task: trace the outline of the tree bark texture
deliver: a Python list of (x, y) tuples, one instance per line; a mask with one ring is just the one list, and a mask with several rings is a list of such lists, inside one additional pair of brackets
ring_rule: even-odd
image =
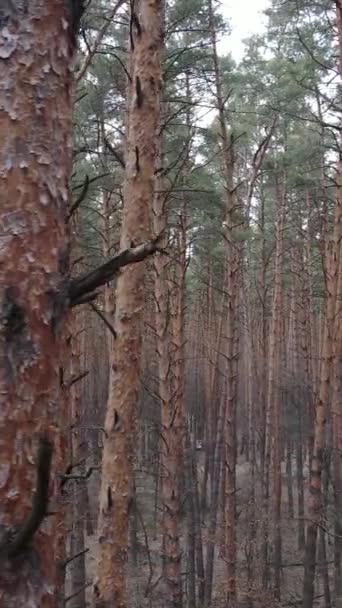
[(341, 180), (341, 162), (337, 169), (336, 185), (337, 183), (333, 238), (327, 250), (328, 260), (326, 264), (326, 307), (319, 382), (315, 405), (314, 439), (309, 489), (308, 520), (306, 535), (305, 557), (304, 561), (303, 608), (312, 608), (314, 593), (317, 535), (322, 519), (324, 510), (322, 484), (322, 475), (324, 451), (326, 443), (326, 421), (327, 417), (334, 358), (333, 345), (333, 329), (335, 317), (338, 276), (340, 271), (341, 259), (342, 211)]
[[(60, 396), (60, 339), (67, 300), (65, 287), (68, 264), (68, 242), (65, 225), (71, 164), (72, 102), (72, 74), (70, 68), (74, 47), (74, 14), (65, 0), (46, 1), (32, 0), (26, 3), (2, 3), (0, 7), (0, 54), (3, 84), (0, 93), (0, 192), (1, 204), (0, 227), (0, 254), (1, 316), (0, 339), (1, 364), (0, 451), (0, 494), (1, 508), (0, 523), (3, 536), (10, 531), (13, 537), (21, 528), (31, 509), (35, 481), (38, 437), (45, 436), (55, 447), (52, 476), (56, 479), (60, 438), (58, 424)], [(56, 556), (51, 548), (55, 546), (57, 518), (51, 515), (14, 559), (9, 557), (10, 541), (1, 539), (0, 605), (9, 608), (23, 606), (51, 608), (59, 605)], [(56, 481), (51, 486), (51, 498), (56, 496)]]
[[(129, 510), (132, 488), (136, 417), (139, 383), (139, 371), (141, 348), (141, 323), (144, 300), (144, 265), (138, 264), (122, 271), (118, 278), (116, 296), (115, 329), (117, 336), (111, 362), (109, 395), (105, 425), (98, 531), (99, 552), (97, 578), (94, 588), (95, 606), (122, 608), (127, 607), (126, 578)], [(162, 40), (160, 0), (140, 0), (131, 5), (131, 69), (132, 91), (128, 101), (128, 125), (126, 138), (125, 178), (123, 191), (124, 199), (124, 208), (120, 248), (130, 247), (132, 243), (143, 242), (149, 231), (151, 204), (153, 197), (160, 105), (161, 74), (160, 65)]]

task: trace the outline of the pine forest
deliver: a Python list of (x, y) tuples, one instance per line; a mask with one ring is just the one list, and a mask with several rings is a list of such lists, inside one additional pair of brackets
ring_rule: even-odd
[(234, 51), (231, 10), (247, 20), (254, 1), (199, 0), (0, 0), (0, 608), (342, 608), (342, 0), (263, 0), (263, 26), (243, 37), (240, 54)]

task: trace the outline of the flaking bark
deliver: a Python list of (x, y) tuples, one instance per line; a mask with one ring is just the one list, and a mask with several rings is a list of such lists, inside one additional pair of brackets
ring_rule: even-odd
[[(71, 16), (65, 0), (48, 1), (32, 0), (27, 3), (10, 2), (0, 6), (0, 56), (2, 67), (0, 130), (0, 192), (1, 204), (0, 227), (0, 282), (1, 290), (0, 313), (0, 430), (1, 440), (0, 481), (1, 525), (3, 530), (18, 529), (31, 511), (38, 437), (43, 433), (55, 447), (59, 444), (58, 416), (60, 393), (59, 371), (60, 339), (66, 300), (63, 287), (68, 264), (68, 241), (65, 227), (66, 211), (68, 202), (71, 155), (72, 74), (70, 68), (74, 47), (71, 32)], [(22, 606), (54, 608), (58, 605), (56, 560), (52, 550), (56, 537), (56, 518), (50, 516), (30, 537), (27, 550), (2, 561), (0, 572), (0, 606), (11, 608)], [(54, 458), (51, 474), (54, 479), (58, 459)], [(55, 497), (55, 484), (51, 484), (51, 500)]]
[[(126, 574), (128, 531), (128, 515), (132, 488), (136, 413), (139, 383), (139, 368), (141, 348), (141, 322), (144, 299), (144, 265), (136, 264), (123, 269), (118, 277), (116, 294), (115, 329), (117, 336), (111, 362), (109, 396), (105, 424), (105, 436), (103, 454), (98, 532), (99, 554), (97, 569), (97, 579), (94, 586), (94, 604), (102, 608), (123, 608), (127, 607)], [(153, 189), (159, 119), (161, 79), (160, 58), (162, 40), (161, 31), (161, 0), (139, 0), (131, 4), (131, 78), (126, 135), (125, 178), (123, 191), (124, 197), (124, 210), (120, 245), (122, 249), (129, 249), (132, 243), (145, 242), (149, 231), (151, 204), (153, 197)], [(133, 85), (139, 77), (139, 90)]]

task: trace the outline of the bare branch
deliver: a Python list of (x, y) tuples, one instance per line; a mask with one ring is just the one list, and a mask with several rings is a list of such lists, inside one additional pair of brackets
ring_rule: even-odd
[(99, 316), (104, 323), (107, 328), (116, 340), (117, 336), (117, 335), (113, 326), (107, 318), (107, 317), (94, 303), (90, 303), (90, 306), (95, 313)]
[(115, 149), (106, 137), (105, 136), (104, 141), (105, 145), (117, 161), (118, 161), (122, 168), (125, 168), (125, 162), (122, 154), (116, 150)]
[(62, 562), (62, 567), (65, 568), (72, 562), (79, 557), (89, 552), (89, 548), (86, 548), (82, 550), (66, 559)]
[(72, 204), (67, 217), (67, 221), (69, 221), (72, 216), (86, 197), (89, 187), (90, 182), (89, 177), (90, 176), (86, 175), (81, 192), (73, 204)]
[(69, 381), (67, 385), (68, 388), (70, 388), (75, 384), (82, 380), (83, 379), (88, 376), (89, 372), (89, 370), (85, 370), (79, 374), (72, 377)]
[(152, 241), (121, 251), (120, 253), (102, 265), (90, 272), (70, 280), (69, 289), (69, 303), (70, 307), (89, 301), (87, 298), (93, 299), (92, 294), (100, 287), (111, 281), (120, 269), (127, 265), (137, 263), (142, 261), (147, 257), (158, 251), (166, 253), (158, 247), (159, 236)]
[(93, 48), (89, 48), (87, 56), (76, 77), (77, 84), (82, 79), (86, 72), (93, 58), (105, 35), (115, 15), (124, 2), (126, 0), (119, 0), (114, 6), (103, 26), (99, 31), (92, 47)]

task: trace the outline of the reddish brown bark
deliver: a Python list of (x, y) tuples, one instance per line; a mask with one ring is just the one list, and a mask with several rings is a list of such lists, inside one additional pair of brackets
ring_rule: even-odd
[[(156, 336), (156, 345), (158, 357), (158, 376), (159, 396), (161, 403), (161, 426), (163, 439), (160, 444), (161, 456), (161, 485), (163, 506), (162, 525), (163, 536), (162, 540), (163, 560), (163, 582), (165, 589), (165, 601), (168, 606), (176, 607), (182, 605), (180, 527), (181, 520), (180, 503), (179, 466), (179, 445), (181, 441), (179, 422), (179, 414), (177, 410), (177, 396), (173, 390), (172, 381), (174, 371), (175, 359), (172, 355), (172, 339), (174, 327), (170, 313), (171, 295), (169, 276), (170, 270), (168, 257), (161, 255), (157, 255), (154, 260), (155, 280), (155, 294), (156, 312), (155, 316)], [(153, 203), (154, 219), (154, 230), (156, 234), (163, 234), (165, 244), (167, 241), (167, 212), (165, 206), (165, 198), (161, 192), (162, 188), (161, 184), (162, 180), (158, 176), (156, 191)]]
[(333, 344), (333, 335), (337, 296), (338, 278), (340, 270), (341, 259), (342, 211), (341, 180), (341, 163), (338, 164), (336, 182), (337, 186), (333, 236), (327, 251), (328, 260), (326, 264), (326, 307), (319, 382), (315, 404), (315, 415), (314, 438), (309, 491), (308, 518), (305, 552), (303, 592), (303, 608), (311, 608), (313, 602), (316, 562), (315, 558), (318, 532), (324, 512), (322, 484), (322, 475), (324, 452), (326, 441), (326, 423), (330, 393), (330, 385), (332, 377), (334, 355)]
[[(127, 607), (126, 574), (128, 531), (128, 516), (132, 493), (134, 450), (136, 438), (135, 429), (138, 395), (141, 346), (141, 324), (144, 299), (144, 266), (140, 264), (124, 269), (118, 278), (116, 296), (115, 327), (117, 337), (111, 363), (110, 389), (105, 422), (105, 438), (104, 442), (98, 530), (99, 556), (97, 567), (97, 580), (94, 586), (94, 603), (102, 608), (112, 607), (121, 608)], [(161, 20), (161, 3), (157, 0), (141, 0), (132, 5), (131, 24), (132, 90), (128, 102), (128, 121), (127, 125), (124, 192), (124, 208), (121, 238), (121, 249), (144, 240), (149, 230), (150, 214), (154, 180), (160, 107), (161, 72), (160, 67), (162, 41)]]
[[(73, 34), (68, 27), (71, 15), (64, 0), (43, 3), (33, 0), (23, 8), (23, 3), (6, 3), (0, 29), (0, 51), (3, 85), (0, 95), (1, 112), (0, 117), (0, 195), (1, 199), (0, 238), (1, 329), (0, 338), (1, 360), (1, 403), (0, 428), (1, 440), (0, 491), (2, 532), (21, 526), (31, 508), (36, 473), (37, 443), (39, 435), (46, 433), (57, 448), (53, 466), (53, 479), (58, 465), (60, 380), (59, 376), (60, 334), (66, 300), (64, 287), (68, 256), (65, 222), (71, 159), (71, 144), (72, 76), (69, 65), (73, 51)], [(50, 516), (16, 559), (5, 559), (8, 543), (4, 544), (0, 580), (0, 605), (7, 608), (22, 606), (53, 608), (58, 604), (56, 557), (52, 549), (56, 536), (56, 517)], [(51, 498), (55, 495), (57, 480), (51, 490)]]
[(215, 80), (216, 105), (218, 112), (220, 129), (222, 170), (225, 188), (225, 212), (223, 233), (225, 257), (225, 274), (223, 304), (222, 353), (225, 361), (224, 372), (227, 384), (227, 399), (224, 422), (225, 462), (225, 512), (224, 516), (225, 526), (226, 597), (227, 607), (234, 606), (236, 599), (236, 563), (237, 557), (236, 534), (236, 489), (235, 485), (236, 453), (236, 411), (237, 389), (238, 335), (237, 329), (240, 269), (240, 251), (236, 239), (236, 214), (237, 202), (235, 193), (233, 176), (234, 170), (234, 160), (233, 137), (229, 134), (225, 114), (225, 101), (222, 83), (222, 79), (217, 50), (217, 41), (212, 1), (208, 0), (209, 24)]
[(272, 307), (272, 319), (270, 333), (268, 390), (267, 399), (267, 407), (270, 423), (269, 432), (271, 467), (271, 484), (272, 490), (271, 494), (273, 538), (274, 586), (275, 595), (278, 600), (280, 596), (281, 541), (281, 497), (282, 493), (281, 470), (281, 413), (280, 370), (282, 335), (283, 287), (283, 249), (285, 210), (285, 185), (277, 183), (276, 194), (277, 199), (276, 240), (273, 302)]

